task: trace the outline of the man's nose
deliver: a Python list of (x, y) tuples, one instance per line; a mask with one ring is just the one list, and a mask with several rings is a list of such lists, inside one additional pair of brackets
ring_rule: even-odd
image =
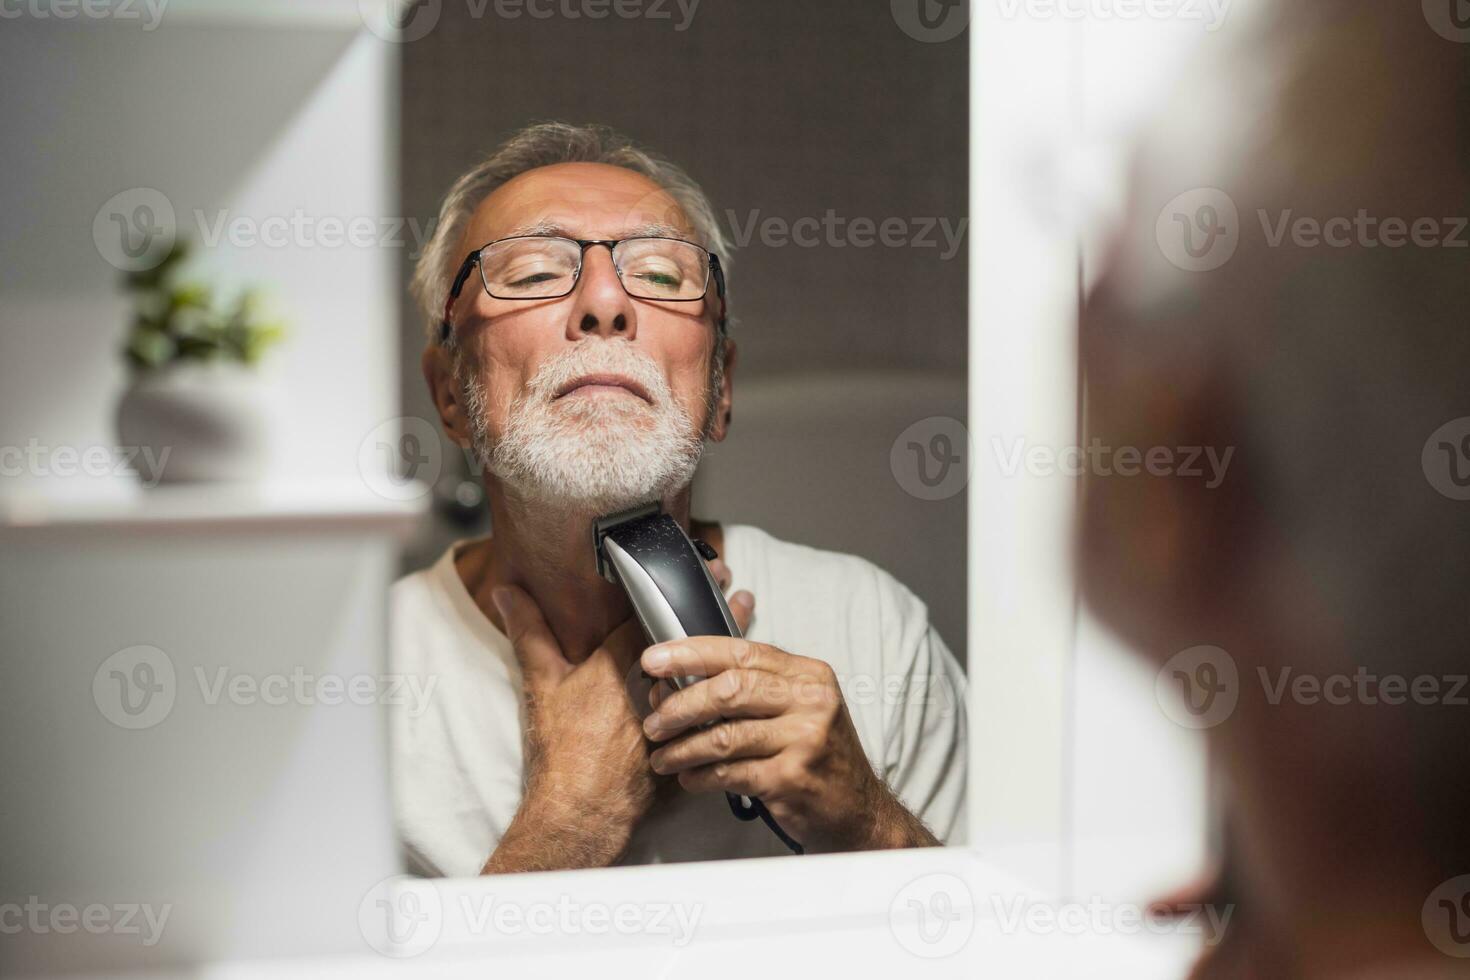
[(607, 337), (621, 337), (632, 341), (636, 335), (636, 311), (619, 278), (609, 247), (598, 245), (589, 246), (584, 254), (581, 274), (567, 326), (567, 338), (574, 341), (595, 333)]

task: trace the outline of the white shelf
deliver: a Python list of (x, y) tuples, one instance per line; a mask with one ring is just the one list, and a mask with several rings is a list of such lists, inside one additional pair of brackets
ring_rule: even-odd
[(281, 481), (256, 484), (213, 484), (163, 485), (152, 488), (121, 480), (62, 493), (34, 487), (0, 491), (0, 533), (27, 533), (85, 530), (89, 532), (150, 533), (172, 530), (190, 531), (233, 530), (261, 531), (362, 530), (400, 534), (409, 532), (427, 509), (427, 492), (405, 501), (389, 500), (372, 492), (363, 482), (351, 480)]

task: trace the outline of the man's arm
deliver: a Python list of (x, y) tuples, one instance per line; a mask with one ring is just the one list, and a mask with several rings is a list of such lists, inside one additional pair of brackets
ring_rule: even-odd
[(527, 706), (524, 761), (526, 789), (520, 807), (483, 869), (483, 874), (606, 866), (614, 862), (626, 848), (635, 825), (652, 803), (655, 788), (647, 759), (647, 746), (624, 684), (644, 641), (640, 626), (631, 618), (622, 623), (590, 657), (579, 665), (568, 663), (534, 600), (524, 590), (508, 585), (492, 593), (522, 669)]
[(627, 847), (636, 818), (609, 813), (597, 814), (543, 797), (527, 796), (495, 850), (483, 868), (482, 874), (603, 867), (612, 865)]

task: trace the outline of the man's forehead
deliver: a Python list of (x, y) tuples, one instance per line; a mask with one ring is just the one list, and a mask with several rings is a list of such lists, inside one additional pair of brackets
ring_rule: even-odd
[(692, 230), (686, 216), (669, 194), (645, 176), (623, 168), (605, 164), (571, 163), (538, 168), (516, 176), (489, 195), (474, 212), (466, 232), (470, 247), (503, 237), (527, 234), (554, 234), (582, 238), (615, 238), (655, 235), (689, 238)]

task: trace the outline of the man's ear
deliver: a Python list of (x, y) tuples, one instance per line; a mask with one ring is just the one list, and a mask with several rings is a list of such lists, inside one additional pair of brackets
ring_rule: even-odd
[(454, 374), (450, 357), (441, 344), (431, 342), (424, 350), (421, 360), (422, 371), (444, 431), (451, 440), (462, 448), (468, 448), (471, 444), (470, 426), (465, 415), (458, 382)]
[[(1169, 362), (1172, 370), (1108, 376), (1096, 383), (1089, 379), (1089, 413), (1094, 423), (1086, 445), (1108, 447), (1114, 454), (1089, 461), (1083, 502), (1081, 572), (1089, 603), (1101, 619), (1140, 649), (1167, 655), (1206, 641), (1239, 614), (1249, 571), (1249, 556), (1259, 545), (1264, 526), (1254, 508), (1243, 461), (1236, 459), (1231, 396), (1198, 379), (1178, 360)], [(1141, 462), (1153, 448), (1167, 452), (1163, 468), (1151, 473)], [(1134, 454), (1129, 470), (1121, 471), (1123, 450)]]
[(710, 440), (716, 442), (723, 441), (728, 433), (732, 416), (733, 392), (733, 375), (737, 360), (737, 347), (734, 341), (725, 336), (716, 341), (724, 344), (725, 358), (721, 389), (715, 402), (713, 423), (710, 427)]

